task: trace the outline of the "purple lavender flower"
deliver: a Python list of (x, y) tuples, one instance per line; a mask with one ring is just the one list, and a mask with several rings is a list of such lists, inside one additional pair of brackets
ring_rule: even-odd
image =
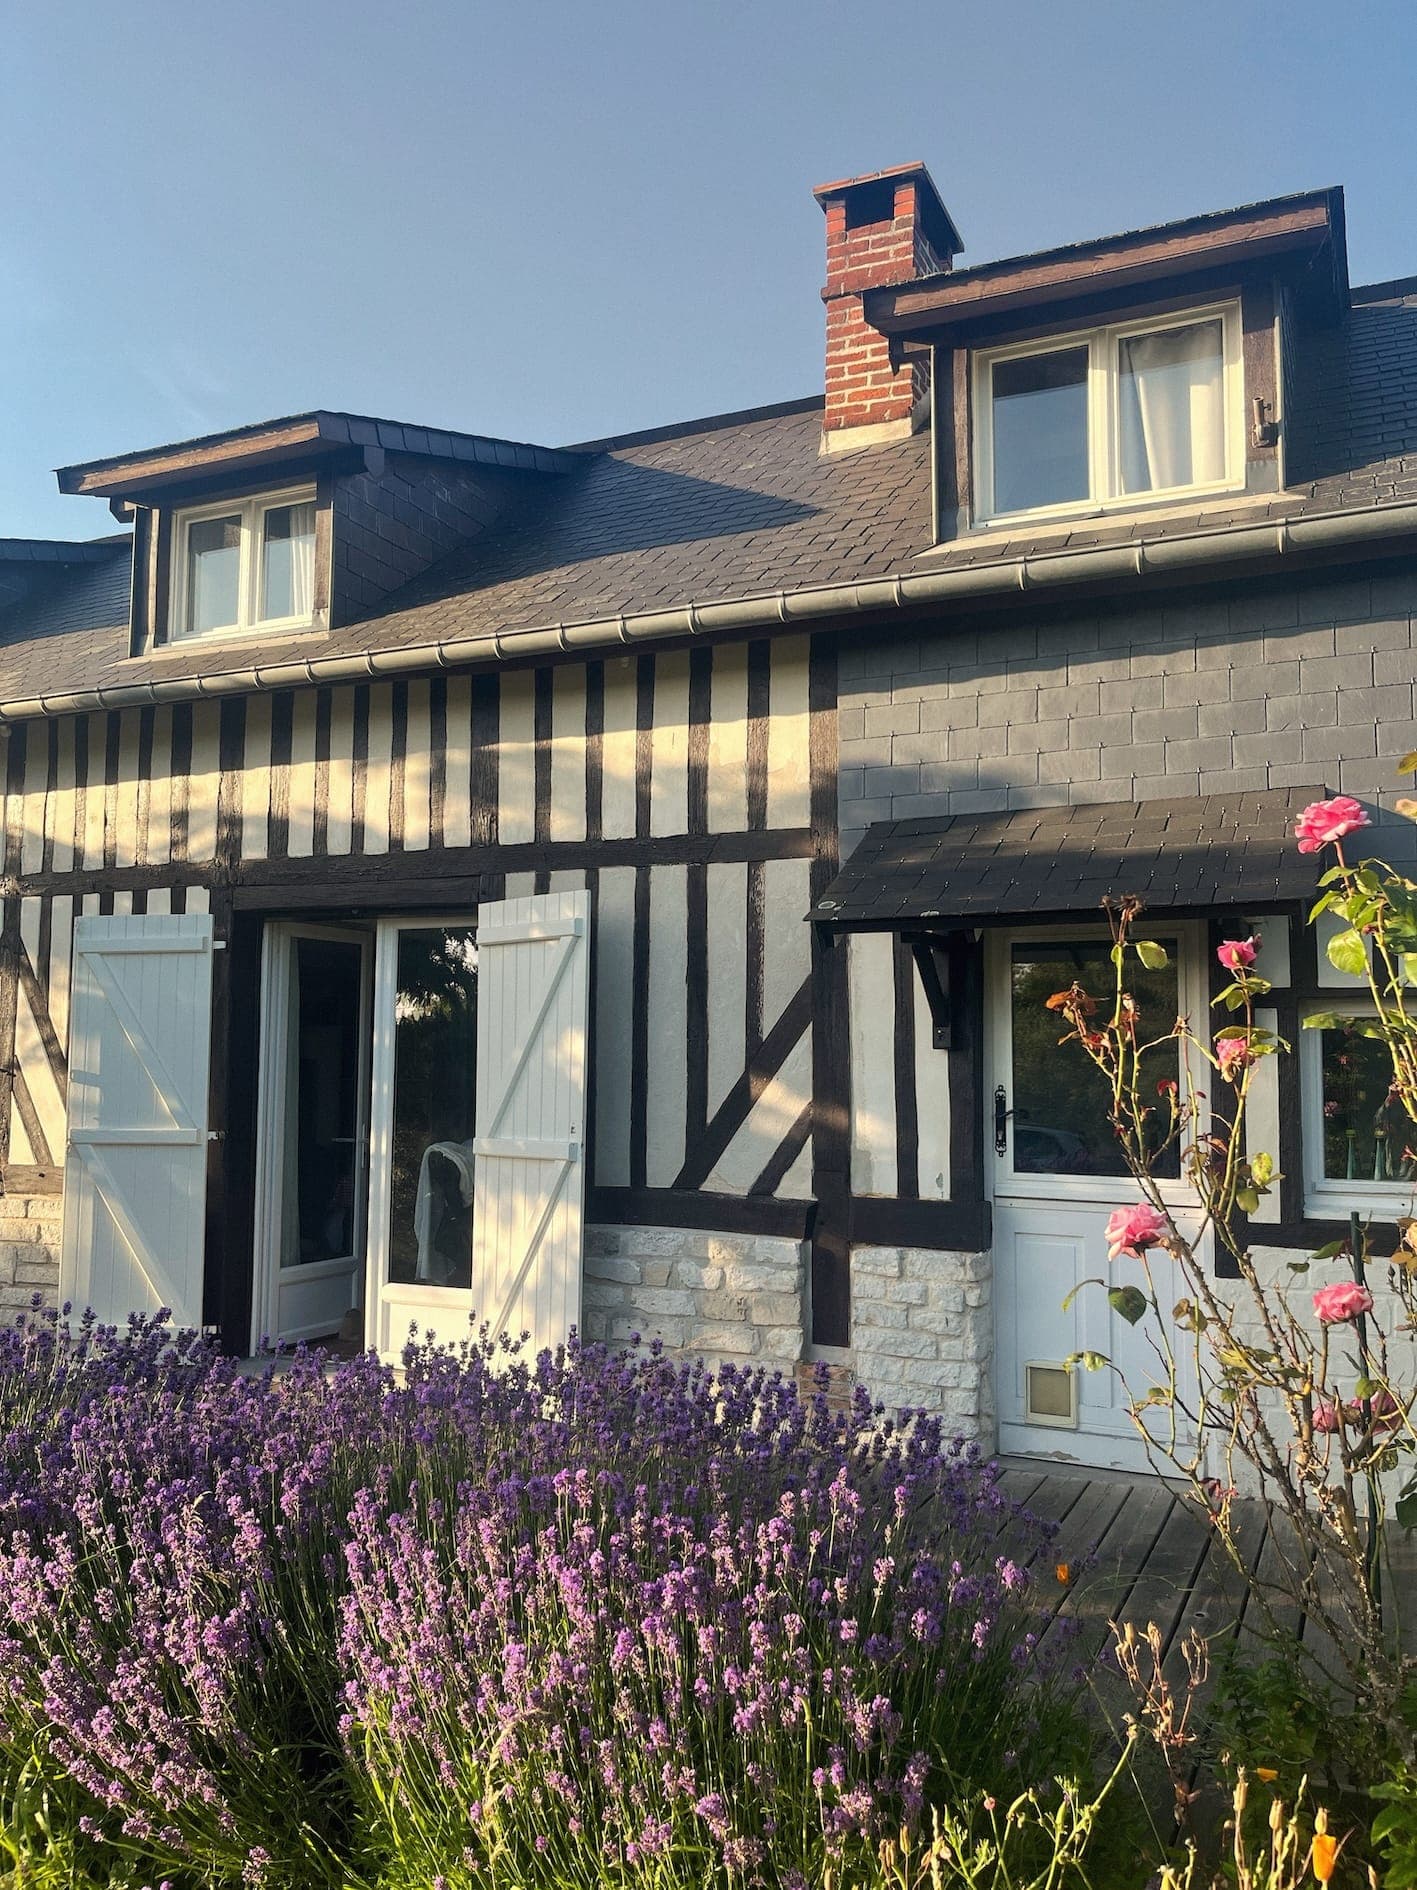
[(351, 1842), (370, 1858), (397, 1853), (404, 1875), (471, 1890), (495, 1853), (535, 1883), (681, 1867), (684, 1878), (818, 1882), (826, 1861), (869, 1856), (881, 1835), (917, 1825), (949, 1782), (1006, 1785), (1006, 1752), (1026, 1776), (1042, 1747), (1038, 1634), (1027, 1600), (1026, 1561), (1047, 1535), (1006, 1500), (994, 1468), (927, 1418), (893, 1426), (861, 1395), (844, 1411), (772, 1374), (571, 1345), (530, 1358), (482, 1330), (448, 1351), (411, 1343), (400, 1379), (369, 1356), (333, 1368), (299, 1351), (254, 1378), (155, 1320), (118, 1332), (25, 1319), (0, 1334), (0, 1784), (41, 1755), (77, 1841), (189, 1884), (342, 1883)]

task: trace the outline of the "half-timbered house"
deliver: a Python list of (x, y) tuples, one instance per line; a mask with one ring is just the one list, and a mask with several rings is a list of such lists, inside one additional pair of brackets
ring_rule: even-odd
[(6, 1303), (59, 1294), (110, 1319), (164, 1305), (233, 1348), (344, 1333), (396, 1353), (411, 1325), (452, 1338), (477, 1314), (544, 1343), (567, 1331), (785, 1367), (832, 1360), (895, 1406), (925, 1406), (1004, 1448), (1124, 1465), (1138, 1456), (1110, 1380), (1066, 1365), (1084, 1346), (1124, 1356), (1137, 1341), (1096, 1296), (1064, 1297), (1097, 1266), (1120, 1167), (1096, 1100), (1052, 1043), (1040, 997), (1096, 964), (1103, 894), (1136, 890), (1173, 954), (1147, 1001), (1204, 1015), (1217, 939), (1262, 929), (1275, 1026), (1303, 1049), (1275, 1072), (1256, 1114), (1284, 1172), (1251, 1232), (1275, 1268), (1349, 1212), (1397, 1215), (1412, 1167), (1367, 1048), (1299, 1025), (1336, 979), (1301, 922), (1310, 874), (1289, 839), (1295, 806), (1327, 787), (1371, 802), (1384, 846), (1407, 844), (1381, 810), (1396, 757), (1414, 745), (1412, 617), (1417, 603), (1417, 282), (1349, 288), (1341, 192), (1324, 190), (975, 268), (923, 166), (823, 186), (827, 239), (825, 396), (562, 449), (321, 411), (63, 469), (61, 489), (112, 510), (113, 537), (0, 542), (0, 714), (6, 747), (4, 904), (0, 943), (0, 1151)]

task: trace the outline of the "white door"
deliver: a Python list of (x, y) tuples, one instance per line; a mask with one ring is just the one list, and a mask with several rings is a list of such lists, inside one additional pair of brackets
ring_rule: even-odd
[[(1114, 986), (1109, 937), (1101, 927), (1035, 927), (991, 936), (987, 972), (989, 1035), (985, 1137), (992, 1177), (996, 1311), (996, 1391), (1002, 1452), (1054, 1456), (1090, 1465), (1138, 1469), (1148, 1461), (1126, 1403), (1163, 1378), (1158, 1356), (1172, 1341), (1170, 1310), (1183, 1292), (1172, 1261), (1158, 1249), (1149, 1256), (1165, 1329), (1151, 1313), (1134, 1326), (1110, 1303), (1107, 1288), (1147, 1284), (1136, 1261), (1107, 1262), (1104, 1229), (1112, 1209), (1139, 1200), (1108, 1121), (1109, 1094), (1104, 1080), (1077, 1044), (1058, 1044), (1063, 1028), (1045, 1000), (1077, 981), (1104, 1003)], [(1174, 924), (1147, 926), (1146, 934), (1168, 947), (1168, 966), (1128, 977), (1148, 1036), (1164, 1037), (1181, 1011), (1201, 1020), (1207, 1014), (1200, 941), (1196, 929)], [(1159, 1158), (1168, 1196), (1182, 1224), (1198, 1224), (1174, 1148)], [(1154, 1084), (1179, 1074), (1179, 1051), (1170, 1041), (1151, 1054), (1146, 1080), (1162, 1125), (1167, 1115)], [(1120, 1370), (1068, 1367), (1065, 1361), (1082, 1351), (1101, 1354)]]
[(369, 1340), (384, 1356), (397, 1357), (413, 1330), (442, 1342), (459, 1342), (485, 1321), (494, 1334), (529, 1332), (532, 1350), (561, 1341), (580, 1316), (589, 899), (583, 892), (488, 903), (472, 918), (381, 920), (376, 950), (368, 1292)]
[(372, 934), (348, 927), (272, 922), (263, 938), (252, 1349), (268, 1338), (292, 1342), (336, 1335), (358, 1300), (363, 1282), (368, 1133), (368, 992)]
[(165, 1306), (179, 1329), (202, 1323), (213, 926), (210, 915), (81, 917), (75, 925), (70, 1027), (68, 1121), (60, 1296), (79, 1312), (91, 1307), (103, 1323), (123, 1325), (131, 1313), (152, 1314)]

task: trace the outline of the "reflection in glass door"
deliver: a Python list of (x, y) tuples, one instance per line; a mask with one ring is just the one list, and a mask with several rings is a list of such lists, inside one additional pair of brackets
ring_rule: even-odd
[[(1128, 1173), (1123, 1153), (1109, 1118), (1109, 1096), (1103, 1079), (1076, 1045), (1060, 1047), (1059, 1014), (1046, 1008), (1049, 997), (1078, 984), (1110, 1014), (1116, 976), (1106, 938), (1015, 940), (1010, 946), (1011, 1066), (1008, 1096), (1012, 1133), (1002, 1137), (1015, 1176), (1120, 1177)], [(1170, 938), (1167, 964), (1150, 971), (1133, 962), (1128, 967), (1128, 988), (1137, 1003), (1142, 1040), (1167, 1039), (1180, 1009), (1175, 938)], [(1173, 1040), (1163, 1041), (1143, 1059), (1144, 1091), (1152, 1095), (1157, 1081), (1179, 1078), (1178, 1046)], [(1148, 1124), (1156, 1139), (1156, 1172), (1171, 1179), (1180, 1173), (1177, 1146), (1161, 1149), (1169, 1116), (1158, 1108)]]
[(477, 953), (475, 928), (468, 920), (381, 920), (378, 930), (373, 1071), (373, 1119), (368, 1302), (374, 1319), (368, 1338), (382, 1353), (398, 1355), (412, 1327), (446, 1341), (468, 1337), (471, 1302), (474, 1113), (476, 1066)]
[(357, 1300), (362, 1277), (367, 1138), (368, 935), (352, 928), (272, 922), (264, 938), (258, 1122), (256, 1268), (253, 1345), (266, 1338), (290, 1342), (335, 1336)]

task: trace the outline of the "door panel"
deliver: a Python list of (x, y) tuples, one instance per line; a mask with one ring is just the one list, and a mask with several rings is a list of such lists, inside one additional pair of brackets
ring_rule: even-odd
[(470, 919), (434, 920), (381, 920), (376, 952), (368, 1304), (373, 1324), (367, 1338), (384, 1356), (397, 1357), (413, 1330), (455, 1343), (470, 1334), (472, 1150), (476, 1102), (477, 1007), (479, 964), (476, 929)]
[[(1136, 1261), (1107, 1262), (1105, 1226), (1112, 1209), (1140, 1198), (1110, 1126), (1107, 1085), (1078, 1044), (1059, 1044), (1066, 1030), (1046, 999), (1076, 982), (1106, 1007), (1115, 984), (1108, 936), (1101, 928), (1036, 928), (991, 939), (989, 973), (990, 1045), (989, 1140), (992, 1150), (996, 1303), (996, 1379), (1001, 1449), (1121, 1468), (1142, 1468), (1148, 1457), (1125, 1405), (1165, 1376), (1161, 1361), (1171, 1342), (1170, 1310), (1181, 1294), (1173, 1261), (1159, 1250), (1149, 1257), (1162, 1320), (1150, 1313), (1134, 1328), (1110, 1307), (1107, 1286), (1147, 1283)], [(1194, 930), (1172, 924), (1147, 928), (1147, 935), (1168, 947), (1169, 965), (1130, 978), (1144, 1038), (1166, 1038), (1179, 1011), (1204, 1007), (1199, 942)], [(1161, 1151), (1166, 1114), (1157, 1110), (1157, 1173), (1182, 1227), (1199, 1225), (1173, 1149)], [(1179, 1048), (1166, 1040), (1148, 1055), (1145, 1088), (1179, 1073)], [(1069, 1356), (1096, 1352), (1119, 1369), (1064, 1368)]]
[(267, 1338), (291, 1343), (335, 1335), (358, 1298), (363, 1272), (367, 1162), (369, 934), (355, 928), (280, 922), (267, 925), (264, 940), (256, 1187), (257, 1217), (252, 1346)]
[(588, 977), (588, 895), (579, 892), (484, 904), (476, 921), (383, 921), (379, 928), (375, 1015), (369, 1282), (370, 1340), (384, 1356), (397, 1357), (413, 1330), (445, 1344), (469, 1338), (473, 1316), (496, 1332), (529, 1333), (533, 1349), (562, 1341), (580, 1316), (584, 1150), (584, 1070)]
[(478, 935), (482, 972), (478, 1018), (478, 1110), (473, 1237), (473, 1296), (480, 1314), (491, 1320), (493, 1332), (527, 1333), (532, 1352), (560, 1343), (580, 1321), (584, 1168), (584, 1075), (588, 982), (588, 893), (577, 892), (507, 901), (485, 913)]
[(151, 1314), (167, 1306), (177, 1327), (200, 1327), (202, 1316), (213, 929), (209, 914), (83, 917), (75, 923), (61, 1296), (79, 1311), (91, 1307), (103, 1323), (124, 1324), (130, 1313)]

